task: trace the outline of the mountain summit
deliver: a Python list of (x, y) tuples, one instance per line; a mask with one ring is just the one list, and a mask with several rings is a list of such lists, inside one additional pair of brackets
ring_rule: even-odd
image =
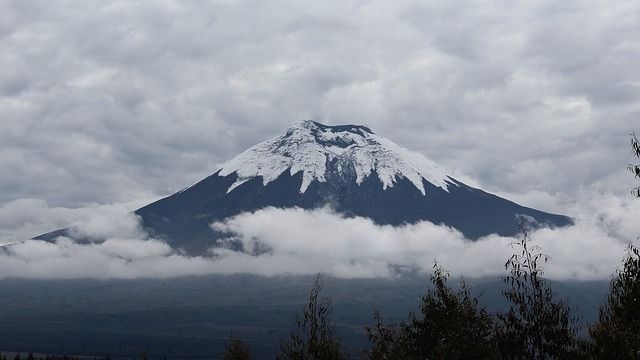
[[(226, 163), (212, 175), (192, 186), (137, 210), (145, 229), (153, 236), (163, 238), (172, 246), (194, 255), (203, 254), (225, 236), (211, 229), (210, 224), (241, 213), (255, 211), (269, 206), (283, 208), (298, 207), (308, 209), (329, 206), (344, 216), (360, 216), (372, 219), (375, 223), (394, 226), (426, 220), (458, 229), (468, 238), (474, 239), (494, 233), (505, 236), (516, 235), (521, 217), (536, 226), (564, 226), (572, 223), (568, 217), (546, 213), (519, 205), (510, 201), (471, 187), (449, 176), (434, 163), (420, 154), (412, 152), (373, 132), (365, 126), (353, 125), (328, 126), (307, 119), (295, 125), (282, 135), (255, 145)], [(50, 240), (58, 236), (74, 233), (67, 230), (60, 230), (37, 237)]]
[(383, 190), (394, 185), (399, 178), (406, 178), (425, 196), (425, 189), (422, 181), (425, 180), (446, 190), (448, 185), (446, 174), (433, 163), (421, 155), (412, 153), (390, 141), (375, 134), (366, 127), (353, 125), (335, 126), (327, 126), (310, 120), (306, 120), (289, 129), (284, 135), (259, 143), (225, 164), (218, 174), (222, 177), (235, 173), (238, 177), (235, 183), (229, 188), (228, 192), (256, 177), (261, 177), (265, 186), (279, 177), (286, 171), (292, 176), (302, 172), (302, 181), (299, 192), (304, 194), (312, 182), (354, 182), (359, 185), (369, 176), (375, 174), (381, 183)]

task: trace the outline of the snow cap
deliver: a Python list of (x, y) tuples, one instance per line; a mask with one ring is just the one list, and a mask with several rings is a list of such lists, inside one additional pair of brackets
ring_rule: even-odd
[(422, 155), (408, 150), (372, 132), (368, 127), (361, 125), (347, 125), (329, 126), (310, 120), (305, 120), (289, 128), (285, 134), (258, 144), (245, 151), (223, 165), (217, 175), (226, 176), (235, 172), (238, 177), (236, 182), (229, 187), (227, 193), (255, 177), (262, 177), (264, 186), (276, 179), (287, 170), (293, 175), (299, 172), (303, 173), (300, 193), (304, 193), (313, 181), (327, 182), (327, 171), (344, 178), (353, 178), (359, 186), (367, 176), (375, 173), (381, 182), (384, 189), (394, 186), (398, 178), (406, 178), (425, 196), (424, 180), (447, 191), (449, 184), (447, 174), (434, 163)]

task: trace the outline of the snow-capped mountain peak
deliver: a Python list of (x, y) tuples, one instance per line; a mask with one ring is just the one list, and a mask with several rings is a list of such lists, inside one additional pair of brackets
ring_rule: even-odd
[(369, 176), (375, 173), (381, 182), (383, 189), (394, 186), (397, 180), (403, 177), (409, 180), (422, 194), (426, 195), (423, 179), (445, 190), (452, 184), (445, 172), (434, 163), (420, 154), (412, 152), (374, 133), (368, 127), (356, 125), (327, 126), (311, 120), (305, 120), (291, 127), (285, 134), (255, 145), (223, 165), (217, 175), (226, 176), (235, 172), (238, 178), (226, 191), (231, 192), (239, 186), (256, 177), (261, 177), (265, 186), (276, 179), (287, 170), (293, 175), (302, 172), (302, 181), (299, 191), (303, 194), (314, 181), (325, 182), (330, 178), (342, 181), (354, 181), (359, 185)]
[[(145, 231), (160, 239), (166, 239), (171, 246), (192, 255), (209, 256), (211, 247), (226, 246), (229, 234), (212, 229), (211, 224), (248, 212), (252, 212), (269, 207), (311, 209), (327, 206), (342, 216), (367, 218), (380, 225), (399, 226), (425, 221), (442, 224), (456, 229), (469, 239), (477, 239), (492, 234), (511, 237), (519, 233), (520, 220), (524, 215), (540, 226), (565, 226), (573, 223), (570, 218), (525, 207), (478, 189), (473, 188), (449, 176), (441, 169), (422, 155), (411, 152), (376, 134), (366, 127), (357, 125), (327, 126), (311, 121), (305, 121), (295, 125), (282, 135), (254, 146), (225, 164), (221, 169), (190, 187), (136, 210), (135, 214), (142, 219)], [(96, 239), (78, 238), (79, 233), (71, 229), (59, 229), (36, 238), (54, 242), (60, 235), (83, 241), (96, 241)]]

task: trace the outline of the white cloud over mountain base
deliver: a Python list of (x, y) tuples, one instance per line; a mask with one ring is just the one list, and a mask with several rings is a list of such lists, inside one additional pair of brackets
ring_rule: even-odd
[[(213, 228), (234, 234), (232, 239), (243, 244), (244, 252), (221, 248), (211, 249), (211, 256), (190, 257), (181, 254), (162, 241), (146, 238), (136, 225), (136, 218), (123, 206), (95, 207), (74, 224), (80, 233), (108, 239), (100, 243), (78, 244), (67, 238), (60, 238), (54, 243), (31, 240), (5, 247), (0, 254), (0, 277), (53, 278), (163, 278), (192, 275), (245, 273), (269, 276), (323, 273), (342, 278), (392, 277), (403, 271), (430, 272), (435, 259), (455, 275), (470, 277), (499, 276), (504, 274), (503, 264), (514, 250), (509, 246), (515, 239), (493, 235), (473, 241), (467, 239), (459, 232), (448, 227), (425, 222), (397, 227), (377, 225), (365, 218), (346, 218), (327, 209), (310, 210), (269, 208), (236, 216), (221, 223), (212, 224)], [(624, 256), (625, 248), (638, 232), (632, 214), (637, 212), (637, 202), (620, 202), (619, 198), (603, 196), (592, 201), (601, 206), (598, 212), (587, 206), (574, 209), (579, 216), (574, 226), (556, 229), (543, 229), (531, 232), (531, 239), (552, 259), (546, 266), (546, 276), (556, 279), (605, 279), (611, 276)], [(39, 201), (11, 205), (12, 209), (35, 206), (42, 209), (42, 222), (63, 210), (57, 208), (49, 209)], [(6, 205), (0, 211), (8, 212)]]

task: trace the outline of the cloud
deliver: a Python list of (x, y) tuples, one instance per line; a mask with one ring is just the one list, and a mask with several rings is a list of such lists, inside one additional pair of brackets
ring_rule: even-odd
[(450, 3), (412, 1), (349, 3), (327, 0), (309, 7), (290, 0), (268, 2), (140, 2), (124, 0), (95, 5), (60, 0), (44, 3), (11, 1), (0, 4), (0, 66), (0, 128), (0, 205), (22, 198), (39, 198), (54, 206), (78, 208), (94, 202), (108, 204), (169, 194), (215, 171), (219, 164), (256, 142), (283, 132), (293, 122), (307, 118), (329, 123), (365, 123), (380, 134), (474, 178), (488, 190), (517, 193), (535, 191), (576, 195), (580, 188), (613, 189), (621, 195), (628, 186), (622, 170), (629, 159), (626, 136), (637, 127), (640, 74), (638, 68), (638, 3), (605, 4), (579, 1), (481, 4), (473, 1)]
[(139, 221), (131, 211), (143, 204), (140, 200), (127, 203), (109, 204), (93, 204), (79, 208), (52, 207), (45, 201), (41, 199), (20, 199), (0, 205), (0, 244), (21, 241), (57, 229), (70, 227), (75, 229), (80, 237), (90, 235), (100, 238), (106, 238), (122, 236), (136, 237), (140, 238), (145, 236), (139, 228)]
[[(106, 233), (104, 224), (137, 224), (130, 214), (109, 209), (93, 216), (100, 217), (100, 221), (88, 218), (77, 223), (78, 231), (86, 235), (105, 237), (105, 241), (83, 244), (61, 237), (54, 243), (30, 240), (0, 249), (0, 277), (55, 278), (165, 278), (194, 275), (243, 273), (273, 276), (323, 273), (340, 278), (392, 278), (406, 272), (429, 273), (435, 260), (456, 275), (471, 277), (496, 277), (504, 274), (503, 264), (514, 250), (510, 245), (515, 239), (493, 235), (473, 241), (464, 238), (462, 234), (451, 228), (426, 221), (397, 227), (377, 225), (367, 218), (346, 218), (327, 208), (312, 210), (267, 208), (251, 213), (245, 213), (211, 225), (214, 229), (232, 234), (228, 240), (242, 243), (243, 251), (236, 251), (226, 247), (212, 248), (209, 255), (192, 257), (183, 255), (163, 242), (146, 236), (137, 226), (121, 227), (118, 232)], [(579, 218), (573, 226), (556, 229), (540, 229), (531, 233), (532, 241), (551, 257), (551, 262), (545, 266), (545, 276), (555, 279), (605, 279), (612, 275), (624, 255), (626, 246), (640, 230), (632, 215), (640, 205), (633, 203), (620, 204), (615, 196), (594, 201), (605, 206), (592, 216)]]
[[(236, 233), (245, 250), (252, 254), (268, 248), (268, 254), (284, 261), (288, 259), (304, 259), (303, 265), (296, 264), (296, 269), (307, 273), (324, 272), (340, 277), (377, 276), (391, 277), (397, 269), (412, 269), (422, 272), (430, 272), (435, 259), (455, 274), (471, 277), (495, 276), (504, 273), (504, 263), (514, 250), (510, 245), (516, 239), (492, 235), (473, 241), (464, 238), (461, 233), (448, 227), (427, 222), (397, 227), (377, 225), (365, 218), (344, 218), (326, 209), (310, 211), (299, 209), (266, 209), (240, 215), (222, 223), (213, 224), (216, 229)], [(556, 229), (543, 229), (531, 232), (534, 243), (553, 259), (546, 269), (547, 276), (558, 279), (603, 279), (609, 277), (620, 262), (629, 239), (623, 240), (615, 233), (605, 230), (611, 225), (603, 217), (599, 222), (580, 220), (574, 226)]]

